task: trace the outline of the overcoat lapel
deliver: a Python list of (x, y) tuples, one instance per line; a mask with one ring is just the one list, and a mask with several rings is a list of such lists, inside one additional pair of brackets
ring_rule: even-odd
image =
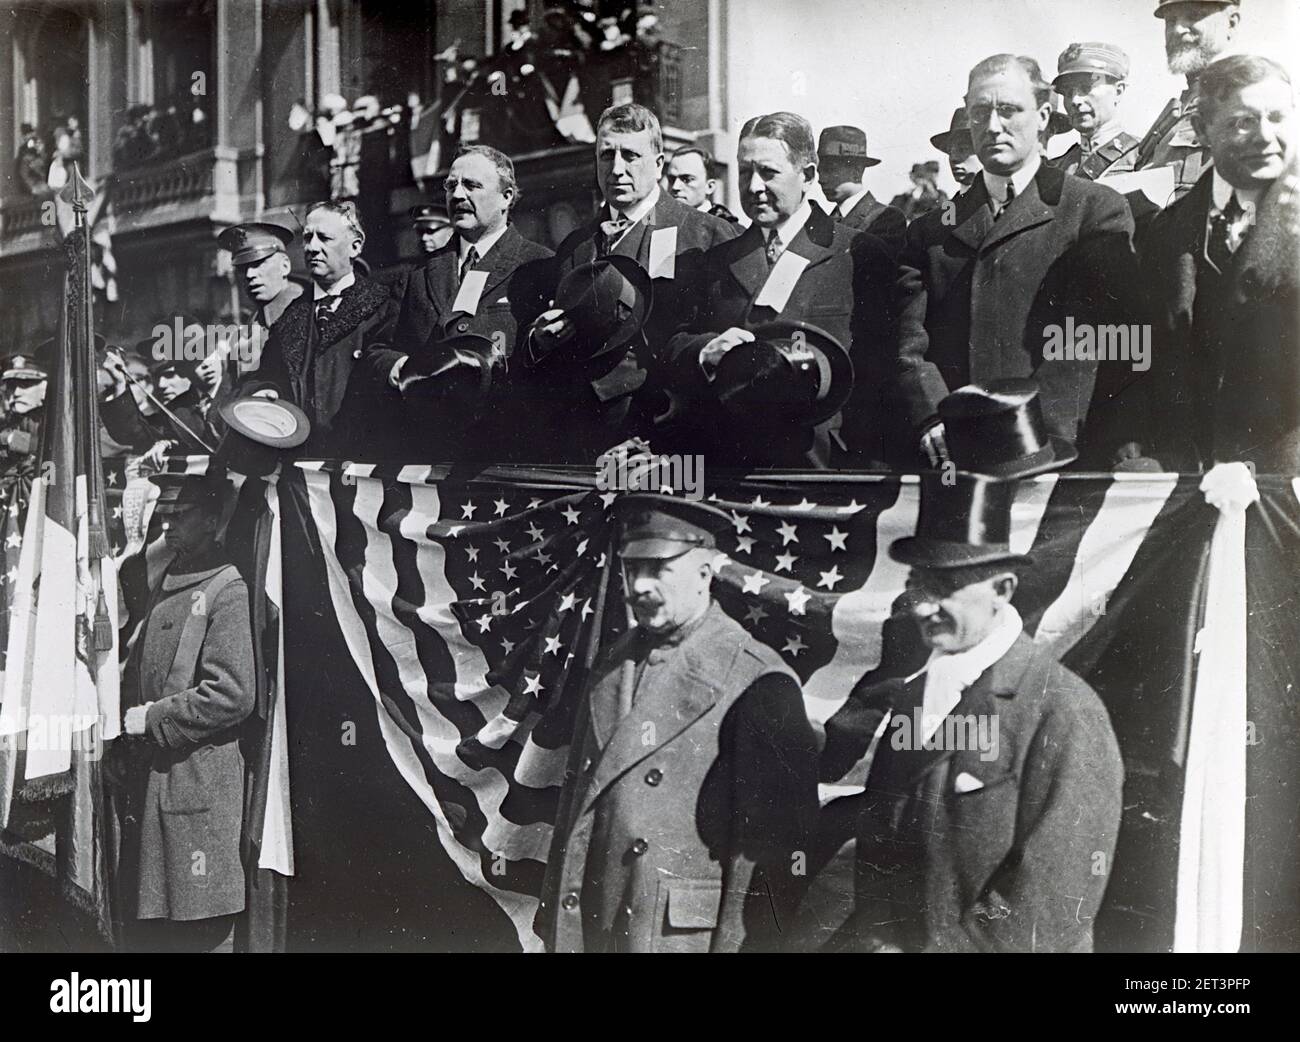
[(455, 297), (458, 248), (458, 237), (454, 236), (435, 252), (425, 266), (425, 280), (429, 297), (437, 315), (447, 315)]

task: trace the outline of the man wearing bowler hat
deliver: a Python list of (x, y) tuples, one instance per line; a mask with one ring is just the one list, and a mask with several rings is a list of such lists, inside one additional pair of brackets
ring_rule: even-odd
[(948, 130), (932, 136), (930, 140), (934, 147), (948, 156), (949, 171), (960, 187), (958, 195), (973, 185), (982, 167), (975, 152), (966, 111), (964, 106), (954, 110)]
[(128, 941), (137, 951), (230, 951), (235, 918), (245, 907), (245, 874), (239, 850), (246, 774), (239, 738), (255, 703), (255, 671), (248, 588), (221, 546), (221, 527), (232, 489), (223, 478), (206, 475), (157, 475), (150, 479), (160, 486), (153, 517), (174, 557), (154, 592), (123, 674), (124, 736), (115, 752), (125, 770), (114, 771), (122, 829), (122, 866)]
[(625, 595), (636, 624), (600, 661), (579, 711), (537, 925), (551, 951), (720, 952), (774, 949), (790, 920), (803, 877), (792, 869), (799, 851), (806, 851), (816, 810), (816, 746), (796, 678), (775, 652), (751, 637), (710, 596), (719, 531), (731, 522), (716, 509), (662, 496), (630, 494), (616, 502)]
[(832, 206), (831, 216), (838, 222), (850, 228), (876, 235), (894, 257), (901, 249), (905, 235), (907, 220), (901, 210), (878, 201), (861, 182), (865, 169), (879, 164), (880, 160), (869, 155), (865, 131), (853, 126), (832, 126), (823, 130), (818, 141), (818, 174), (823, 193)]
[(1127, 54), (1116, 45), (1097, 42), (1071, 43), (1058, 58), (1058, 72), (1053, 84), (1054, 91), (1062, 97), (1072, 126), (1079, 134), (1079, 141), (1064, 153), (1049, 162), (1068, 173), (1094, 181), (1135, 169), (1139, 140), (1124, 131), (1119, 119), (1119, 105), (1126, 87), (1130, 64)]
[[(518, 193), (513, 163), (506, 155), (486, 145), (463, 146), (451, 163), (445, 185), (447, 211), (455, 234), (407, 276), (391, 344), (377, 346), (366, 356), (378, 379), (389, 386), (392, 407), (405, 413), (404, 447), (418, 456), (451, 460), (468, 456), (492, 460), (499, 450), (480, 422), (496, 410), (476, 394), (458, 396), (434, 394), (454, 370), (444, 367), (457, 356), (449, 341), (459, 337), (463, 347), (485, 340), (482, 364), (507, 373), (521, 335), (546, 303), (538, 289), (547, 277), (540, 265), (552, 255), (548, 249), (525, 239), (509, 221)], [(492, 399), (505, 409), (509, 393), (497, 381)]]
[[(664, 165), (662, 130), (656, 115), (642, 105), (631, 103), (608, 107), (597, 121), (595, 154), (598, 184), (603, 201), (596, 216), (569, 235), (557, 248), (554, 263), (554, 283), (575, 269), (609, 254), (629, 257), (647, 271), (653, 282), (653, 308), (642, 333), (594, 374), (587, 366), (574, 372), (568, 398), (581, 403), (590, 424), (605, 429), (598, 451), (636, 435), (649, 436), (653, 416), (663, 408), (654, 373), (665, 341), (682, 322), (698, 277), (703, 251), (736, 235), (735, 225), (682, 203), (659, 187)], [(562, 308), (551, 307), (531, 333), (543, 351), (575, 334)], [(572, 463), (590, 463), (587, 439), (578, 439), (567, 453)]]
[(932, 472), (923, 476), (917, 534), (892, 543), (890, 557), (911, 567), (903, 604), (931, 653), (923, 668), (911, 674), (858, 685), (828, 724), (821, 777), (838, 779), (880, 735), (859, 802), (853, 945), (868, 952), (1089, 951), (1116, 844), (1122, 805), (1123, 766), (1109, 719), (1094, 691), (1027, 636), (1013, 600), (1020, 574), (1033, 563), (1010, 547), (1010, 515), (1015, 483), (973, 474)]
[(854, 375), (853, 391), (840, 412), (803, 431), (797, 465), (817, 467), (863, 465), (880, 459), (880, 394), (895, 330), (892, 290), (896, 265), (879, 239), (838, 224), (808, 197), (819, 171), (811, 125), (797, 113), (779, 112), (751, 118), (741, 130), (737, 161), (742, 205), (753, 223), (740, 236), (713, 248), (707, 255), (692, 320), (668, 344), (664, 370), (673, 394), (673, 409), (659, 420), (668, 444), (681, 444), (685, 451), (714, 452), (710, 462), (795, 466), (787, 449), (789, 433), (773, 429), (767, 416), (751, 416), (755, 429), (771, 433), (778, 450), (771, 459), (737, 459), (717, 423), (719, 407), (717, 373), (725, 354), (755, 340), (757, 328), (775, 321), (805, 322), (820, 329), (849, 351)]

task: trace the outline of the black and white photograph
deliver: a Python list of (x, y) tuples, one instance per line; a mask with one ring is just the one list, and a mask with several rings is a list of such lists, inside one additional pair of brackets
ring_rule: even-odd
[(1087, 953), (1134, 957), (1097, 998), (1109, 1014), (1250, 1015), (1252, 974), (1224, 955), (1300, 952), (1300, 125), (1295, 106), (1300, 7), (1288, 0), (0, 0), (0, 292), (0, 954), (50, 956), (40, 1009), (149, 1015), (136, 991), (108, 987), (181, 953), (395, 953)]

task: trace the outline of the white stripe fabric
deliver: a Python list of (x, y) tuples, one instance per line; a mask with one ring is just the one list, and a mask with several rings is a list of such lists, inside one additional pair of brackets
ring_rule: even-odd
[(277, 474), (267, 479), (265, 495), (272, 526), (264, 590), (277, 615), (277, 663), (272, 714), (268, 724), (272, 729), (272, 744), (264, 819), (259, 851), (258, 867), (288, 876), (294, 875), (294, 854), (291, 822), (290, 783), (286, 726), (283, 585), (281, 542), (281, 518)]

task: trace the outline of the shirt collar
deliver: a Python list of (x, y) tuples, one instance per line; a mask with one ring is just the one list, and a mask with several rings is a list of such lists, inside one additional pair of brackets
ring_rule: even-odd
[[(811, 205), (806, 196), (796, 211), (783, 222), (775, 227), (779, 239), (783, 248), (787, 248), (811, 216)], [(764, 239), (768, 239), (767, 230), (764, 231)]]
[(705, 198), (701, 203), (696, 206), (696, 209), (706, 214), (710, 213), (714, 204), (709, 198)]
[(477, 243), (471, 243), (457, 235), (458, 249), (458, 260), (463, 265), (471, 246), (476, 250), (479, 260), (485, 257), (505, 232), (509, 225), (505, 223), (497, 231), (482, 235)]
[(620, 212), (611, 204), (606, 204), (611, 220), (618, 220), (621, 216), (633, 224), (637, 223), (650, 213), (658, 203), (660, 196), (660, 190), (657, 184), (650, 194), (629, 210)]
[(1030, 183), (1036, 175), (1041, 164), (1041, 154), (1035, 153), (1021, 168), (1008, 177), (990, 172), (986, 169), (982, 171), (985, 185), (991, 198), (999, 205), (1005, 204), (1007, 192), (1006, 186), (1009, 182), (1014, 185), (1016, 196), (1023, 195)]
[(1248, 213), (1252, 221), (1258, 201), (1262, 193), (1262, 189), (1236, 189), (1223, 178), (1216, 167), (1212, 167), (1212, 201), (1213, 209), (1222, 212), (1235, 192), (1242, 209)]
[(927, 682), (955, 682), (963, 688), (969, 687), (986, 671), (1005, 656), (1023, 630), (1023, 620), (1014, 606), (1008, 603), (1003, 606), (994, 629), (979, 643), (964, 651), (951, 653), (934, 650), (926, 667)]
[(317, 283), (313, 283), (313, 300), (318, 301), (328, 297), (338, 297), (348, 288), (355, 284), (355, 273), (350, 271), (328, 288), (323, 288)]
[(864, 186), (856, 193), (839, 203), (837, 209), (842, 217), (846, 217), (864, 196), (868, 194), (868, 189)]
[(1124, 131), (1118, 120), (1114, 120), (1102, 126), (1089, 140), (1080, 135), (1080, 146), (1084, 155), (1089, 155), (1108, 144)]

